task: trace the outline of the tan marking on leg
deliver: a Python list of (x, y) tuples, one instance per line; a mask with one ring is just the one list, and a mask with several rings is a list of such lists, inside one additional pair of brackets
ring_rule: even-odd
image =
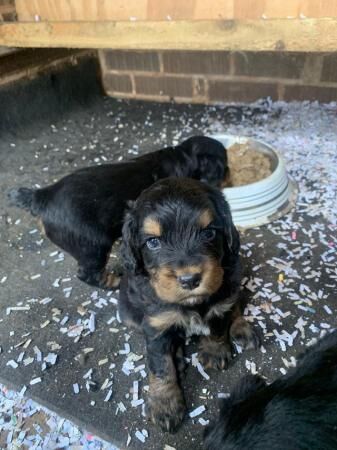
[(46, 237), (46, 232), (43, 222), (41, 218), (38, 218), (37, 223), (37, 225), (39, 229), (41, 234), (45, 237)]
[(104, 271), (101, 278), (100, 284), (104, 287), (108, 289), (115, 289), (119, 287), (120, 283), (120, 277), (112, 273), (105, 271)]
[(245, 320), (243, 316), (238, 316), (233, 322), (230, 327), (230, 336), (233, 341), (239, 345), (244, 349), (257, 349), (260, 344), (260, 337), (252, 326)]
[(133, 319), (128, 318), (128, 319), (123, 320), (123, 322), (127, 327), (136, 329), (138, 331), (142, 331), (142, 330), (141, 326), (132, 320)]
[(214, 219), (212, 211), (208, 209), (207, 209), (203, 211), (202, 211), (198, 219), (198, 222), (201, 228), (207, 228), (207, 227), (213, 220)]
[(213, 336), (207, 337), (202, 337), (200, 341), (200, 347), (199, 358), (203, 365), (207, 368), (212, 368), (221, 370), (229, 368), (228, 367), (229, 362), (232, 358), (231, 346), (224, 335), (218, 338)]
[(148, 403), (151, 420), (158, 425), (165, 431), (174, 431), (178, 428), (182, 421), (186, 410), (185, 403), (182, 391), (178, 384), (175, 366), (171, 357), (166, 357), (167, 367), (167, 372), (166, 376), (161, 378), (150, 372), (149, 383), (149, 396)]
[(147, 217), (144, 221), (143, 225), (143, 229), (145, 233), (149, 235), (154, 236), (160, 237), (161, 235), (161, 226), (160, 224), (155, 218), (151, 217)]

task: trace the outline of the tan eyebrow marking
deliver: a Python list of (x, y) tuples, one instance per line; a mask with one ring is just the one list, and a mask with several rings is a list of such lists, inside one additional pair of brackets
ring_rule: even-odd
[(149, 235), (154, 236), (160, 237), (161, 235), (161, 226), (159, 222), (155, 219), (152, 217), (147, 217), (144, 221), (143, 226), (144, 232)]
[(208, 209), (207, 209), (203, 211), (202, 211), (199, 217), (198, 221), (199, 225), (203, 228), (206, 228), (213, 220), (213, 216), (212, 212)]

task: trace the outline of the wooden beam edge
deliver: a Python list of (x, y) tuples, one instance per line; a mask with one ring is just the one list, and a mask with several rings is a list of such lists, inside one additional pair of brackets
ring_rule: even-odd
[(0, 45), (16, 47), (59, 47), (82, 48), (102, 48), (148, 50), (157, 49), (212, 50), (281, 51), (300, 51), (325, 52), (337, 50), (337, 18), (326, 19), (282, 19), (260, 20), (228, 20), (206, 21), (176, 21), (154, 22), (145, 21), (125, 22), (26, 22), (4, 23), (0, 24)]

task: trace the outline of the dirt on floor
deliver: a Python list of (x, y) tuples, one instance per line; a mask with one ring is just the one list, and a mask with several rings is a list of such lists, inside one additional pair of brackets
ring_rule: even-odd
[[(271, 381), (285, 372), (295, 356), (310, 342), (337, 326), (336, 287), (336, 264), (337, 226), (336, 212), (337, 176), (337, 109), (335, 104), (324, 106), (306, 103), (274, 104), (266, 102), (245, 106), (195, 106), (122, 101), (98, 97), (92, 104), (65, 111), (59, 116), (33, 121), (9, 132), (3, 131), (0, 142), (0, 343), (0, 382), (19, 391), (26, 385), (25, 396), (36, 400), (74, 423), (122, 448), (163, 450), (168, 445), (178, 450), (201, 449), (204, 426), (217, 414), (219, 398), (227, 394), (238, 379), (248, 372), (258, 372)], [(258, 350), (237, 354), (227, 372), (208, 371), (206, 375), (198, 370), (196, 348), (193, 340), (187, 347), (188, 369), (183, 384), (189, 413), (204, 405), (197, 417), (187, 416), (181, 429), (174, 435), (162, 433), (146, 419), (145, 409), (148, 382), (144, 342), (141, 336), (121, 325), (117, 311), (118, 293), (93, 289), (77, 280), (75, 262), (40, 234), (35, 219), (26, 212), (6, 206), (6, 193), (9, 188), (19, 186), (44, 186), (80, 167), (129, 159), (139, 154), (177, 143), (192, 135), (218, 132), (246, 136), (262, 140), (277, 148), (285, 160), (288, 172), (298, 182), (299, 194), (296, 208), (281, 220), (243, 233), (241, 250), (243, 270), (241, 295), (247, 300), (246, 318), (261, 330), (264, 345)], [(138, 386), (137, 401), (133, 401), (134, 387)]]

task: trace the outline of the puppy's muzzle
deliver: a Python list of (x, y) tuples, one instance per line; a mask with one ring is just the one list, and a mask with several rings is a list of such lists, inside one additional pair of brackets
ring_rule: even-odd
[(192, 290), (196, 288), (200, 285), (202, 277), (202, 273), (195, 273), (191, 274), (187, 273), (183, 274), (178, 277), (178, 280), (182, 288), (186, 290)]

